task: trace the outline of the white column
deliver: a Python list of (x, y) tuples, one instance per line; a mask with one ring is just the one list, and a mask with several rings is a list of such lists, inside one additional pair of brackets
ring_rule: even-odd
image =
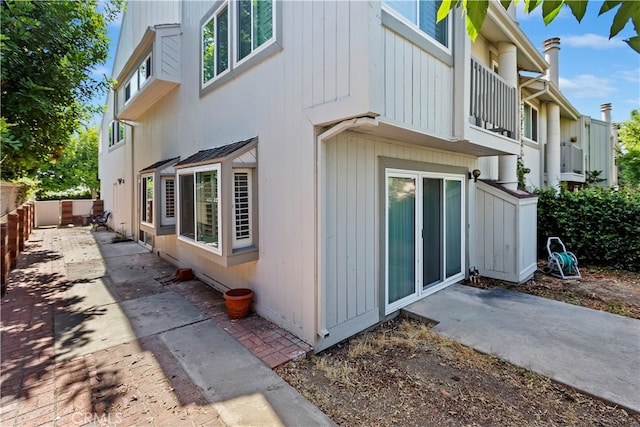
[(560, 186), (561, 163), (560, 118), (560, 110), (558, 105), (554, 103), (549, 103), (547, 107), (547, 184), (549, 188), (553, 187), (559, 190)]
[[(510, 43), (503, 42), (499, 42), (498, 46), (499, 52), (499, 73), (509, 86), (518, 88), (517, 52), (516, 46)], [(504, 185), (508, 189), (513, 190), (517, 189), (517, 155), (505, 155), (498, 158), (498, 181)], [(517, 134), (512, 137), (517, 140)]]

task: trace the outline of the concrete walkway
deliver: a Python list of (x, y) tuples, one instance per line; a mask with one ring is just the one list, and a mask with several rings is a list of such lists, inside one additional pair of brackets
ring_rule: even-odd
[(409, 315), (438, 322), (432, 331), (456, 340), (483, 353), (492, 354), (518, 366), (529, 369), (586, 393), (596, 396), (621, 406), (640, 412), (640, 320), (620, 316), (554, 301), (522, 293), (498, 288), (483, 290), (462, 285), (455, 285), (404, 308)]
[(292, 335), (256, 315), (235, 322), (228, 319), (221, 294), (199, 281), (178, 282), (174, 280), (175, 268), (135, 242), (112, 243), (113, 232), (92, 232), (83, 228), (34, 230), (16, 269), (11, 272), (7, 295), (2, 300), (2, 315), (0, 424), (4, 426), (73, 425), (153, 425), (157, 426), (232, 425), (333, 425), (332, 421), (273, 372), (271, 368), (291, 359), (305, 356), (310, 348)]

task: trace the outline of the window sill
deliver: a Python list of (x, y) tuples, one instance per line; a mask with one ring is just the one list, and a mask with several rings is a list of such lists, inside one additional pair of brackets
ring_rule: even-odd
[(198, 243), (182, 237), (178, 236), (177, 240), (180, 245), (198, 255), (204, 258), (224, 267), (229, 267), (259, 260), (259, 250), (255, 247), (251, 247), (234, 250), (232, 254), (218, 254)]

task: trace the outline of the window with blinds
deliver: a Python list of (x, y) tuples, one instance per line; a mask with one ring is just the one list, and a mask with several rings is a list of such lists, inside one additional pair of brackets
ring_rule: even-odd
[(162, 225), (175, 225), (175, 178), (171, 177), (162, 177), (163, 206), (162, 219)]
[(251, 206), (251, 170), (239, 170), (234, 172), (234, 202), (233, 206), (234, 214), (233, 241), (233, 248), (239, 248), (253, 245), (251, 231), (252, 227)]

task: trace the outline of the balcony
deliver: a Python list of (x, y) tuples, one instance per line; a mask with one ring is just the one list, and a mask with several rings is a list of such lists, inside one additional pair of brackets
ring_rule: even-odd
[(471, 57), (470, 107), (470, 121), (474, 125), (512, 139), (516, 139), (516, 132), (518, 120), (517, 93), (516, 88), (510, 86), (499, 76)]
[(570, 142), (563, 142), (561, 148), (561, 174), (560, 179), (561, 181), (580, 182), (585, 182), (584, 159), (583, 149)]

